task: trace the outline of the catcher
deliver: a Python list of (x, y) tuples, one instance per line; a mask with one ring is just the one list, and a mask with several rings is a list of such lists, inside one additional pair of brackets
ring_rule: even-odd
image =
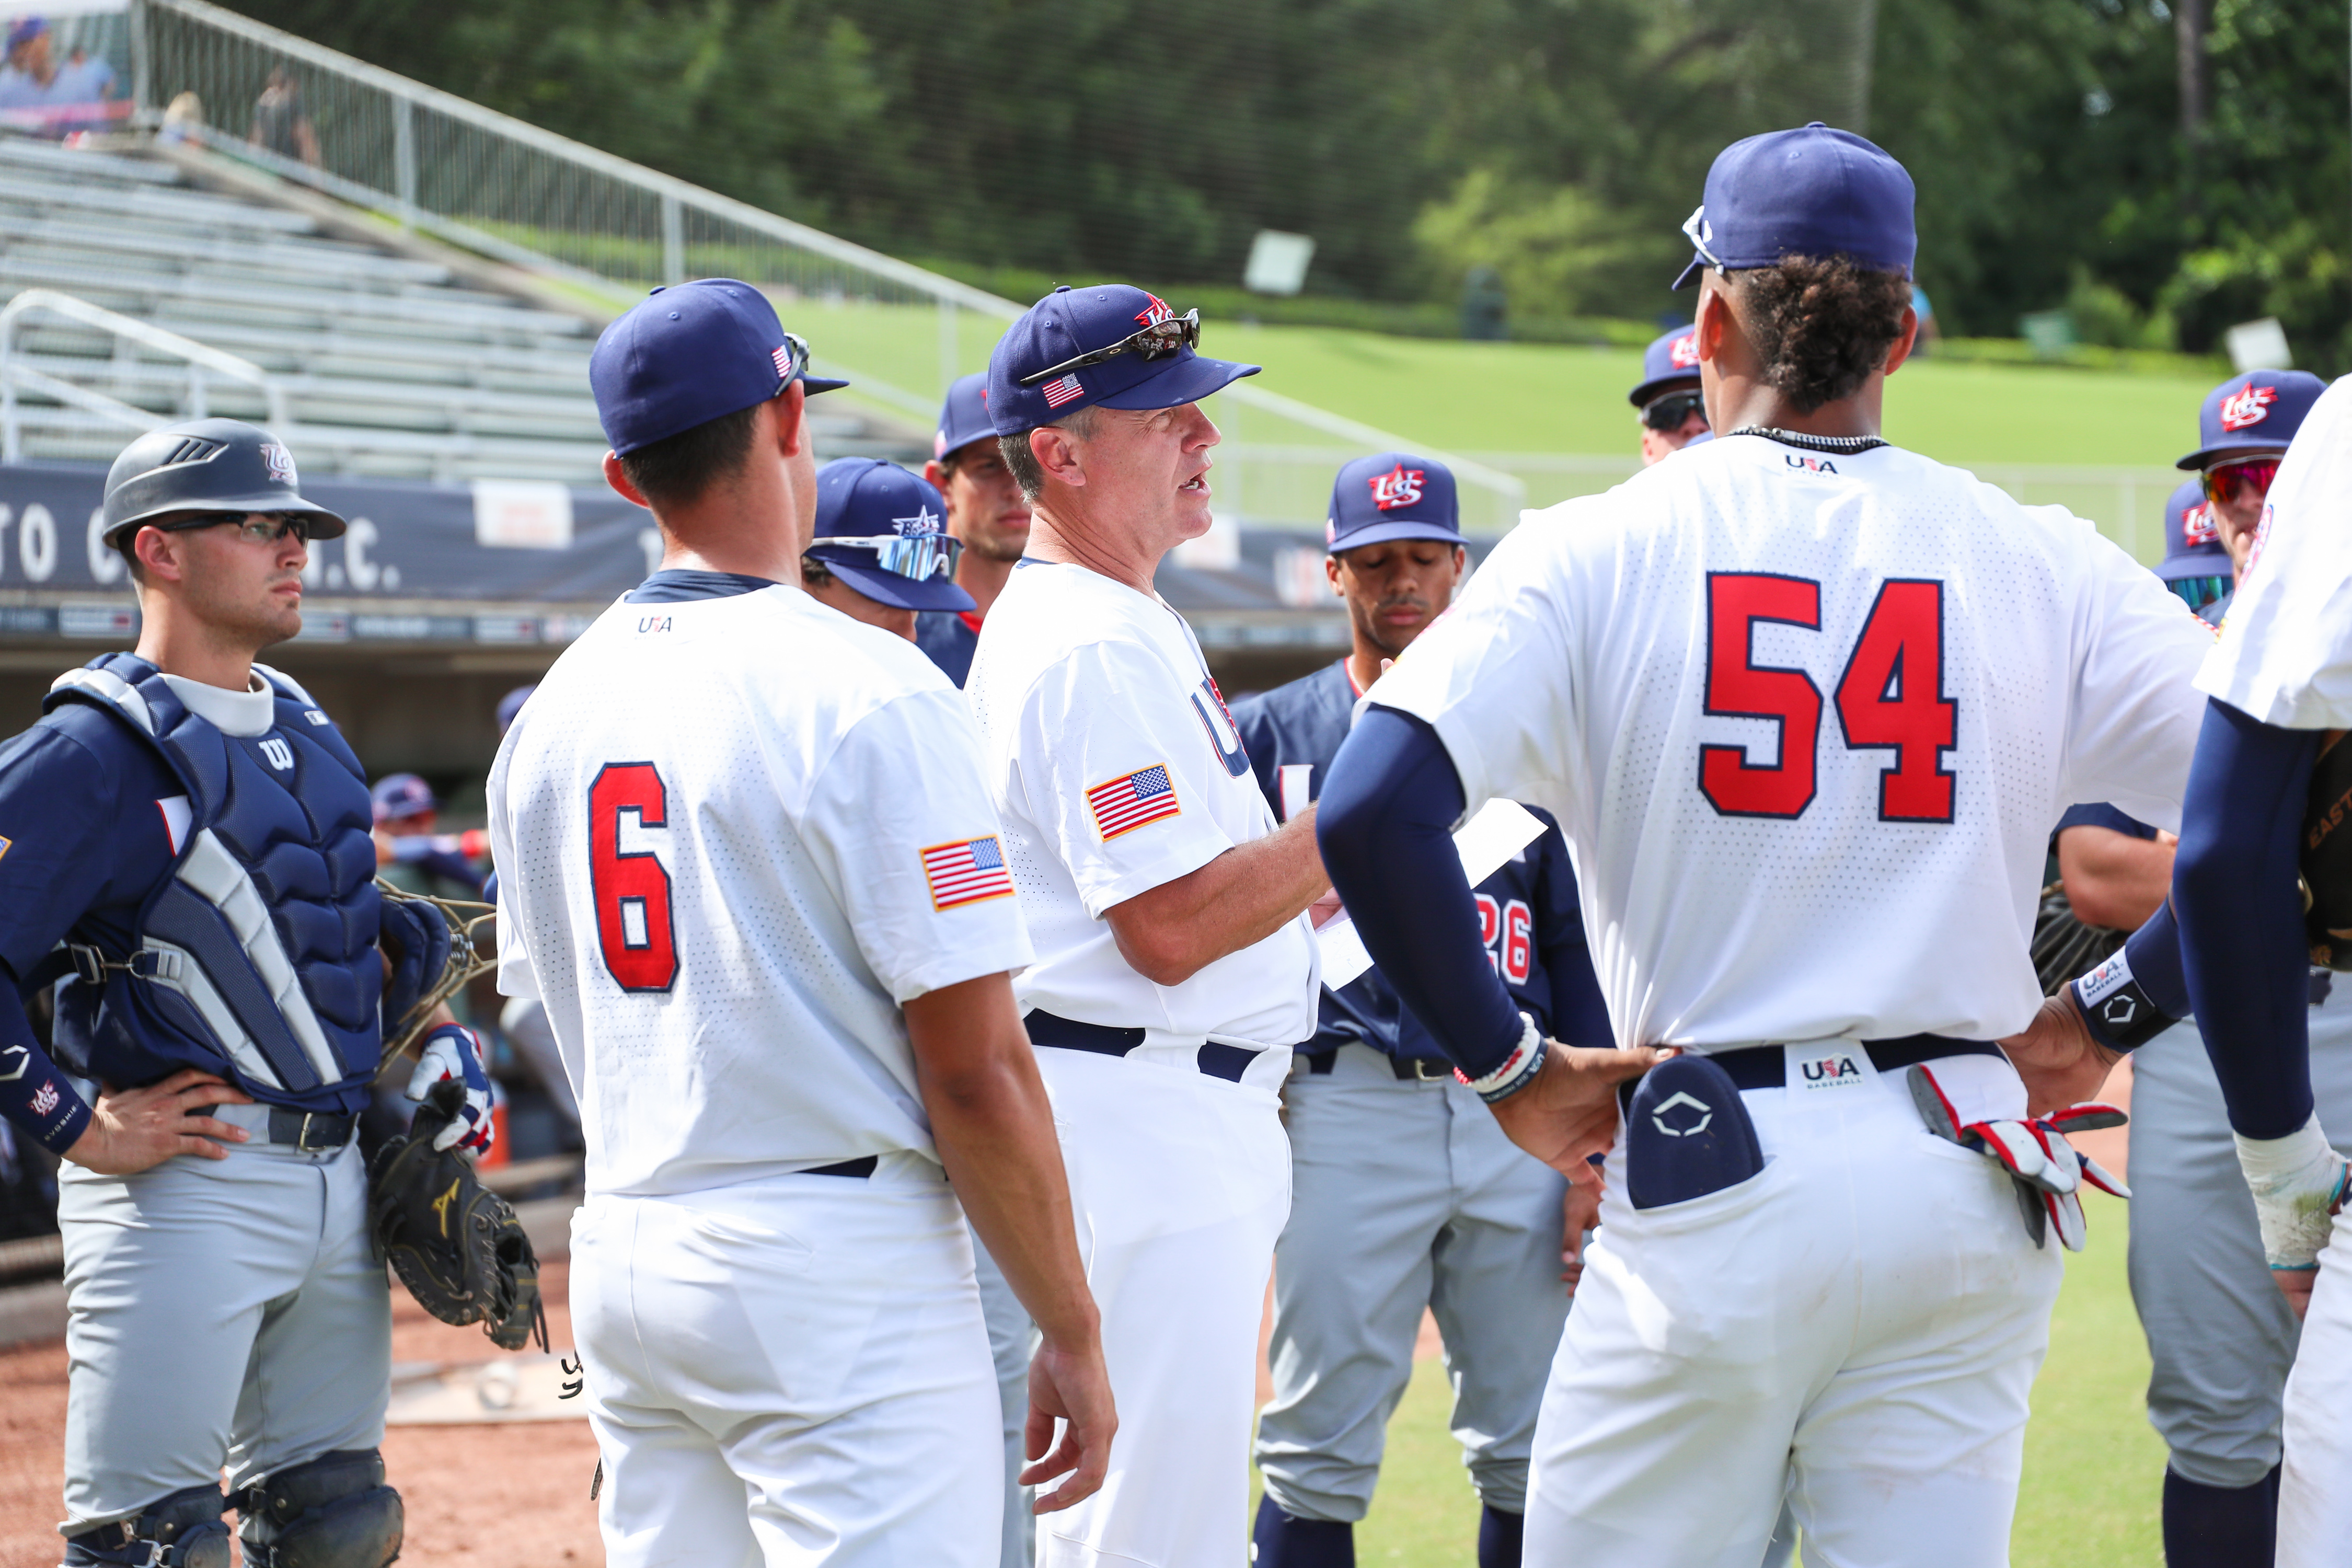
[[(298, 634), (308, 541), (342, 533), (343, 520), (300, 495), (291, 455), (264, 429), (215, 418), (171, 426), (131, 442), (108, 475), (100, 528), (127, 564), (143, 615), (139, 647), (60, 676), (33, 728), (0, 753), (0, 1114), (63, 1158), (60, 1197), (71, 1365), (65, 1449), (65, 1563), (228, 1568), (227, 1506), (240, 1510), (245, 1563), (274, 1568), (381, 1568), (399, 1553), (404, 1514), (378, 1453), (388, 1397), (390, 1307), (353, 1128), (383, 1054), (386, 1019), (424, 1041), (412, 1096), (452, 1079), (404, 1146), (392, 1151), (379, 1205), (395, 1260), (424, 1245), (399, 1184), (429, 1175), (460, 1236), (496, 1233), (499, 1219), (448, 1174), (458, 1147), (488, 1142), (487, 1088), (471, 1037), (433, 1006), (453, 948), (447, 921), (425, 904), (383, 900), (373, 882), (368, 792), (358, 762), (329, 718), (294, 680), (253, 662), (258, 651)], [(54, 1058), (28, 1026), (21, 996), (58, 981)], [(535, 1302), (526, 1250), (518, 1256), (512, 1309), (528, 1320)], [(436, 1279), (412, 1257), (404, 1278)]]

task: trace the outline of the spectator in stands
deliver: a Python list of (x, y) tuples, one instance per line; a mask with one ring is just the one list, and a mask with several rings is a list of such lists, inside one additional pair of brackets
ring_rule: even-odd
[(427, 782), (414, 773), (401, 773), (382, 777), (372, 788), (375, 843), (381, 876), (404, 890), (446, 898), (474, 900), (481, 896), (483, 877), (465, 850), (461, 836), (443, 836), (436, 832), (438, 801)]
[(158, 133), (159, 140), (167, 142), (178, 142), (195, 140), (197, 131), (205, 123), (202, 100), (193, 91), (184, 90), (173, 98), (166, 109)]
[(263, 90), (255, 102), (248, 140), (264, 150), (314, 168), (321, 165), (319, 139), (305, 108), (299, 87), (282, 66), (272, 68)]
[(842, 458), (818, 469), (814, 536), (802, 561), (803, 585), (813, 596), (856, 620), (915, 641), (919, 611), (971, 610), (975, 601), (952, 580), (961, 545), (946, 533), (944, 502), (934, 486), (894, 464), (869, 458)]
[(77, 45), (61, 65), (56, 61), (57, 37), (47, 21), (39, 16), (15, 19), (7, 29), (5, 68), (0, 69), (0, 106), (18, 126), (60, 139), (79, 131), (99, 128), (126, 106), (116, 105), (117, 77), (112, 66)]
[(955, 381), (947, 395), (934, 442), (934, 456), (925, 466), (923, 479), (943, 494), (949, 532), (964, 546), (954, 580), (974, 602), (971, 610), (927, 612), (919, 617), (915, 640), (959, 688), (970, 668), (983, 618), (1003, 588), (1025, 548), (1031, 520), (1029, 505), (1002, 458), (984, 403), (985, 373), (976, 373)]

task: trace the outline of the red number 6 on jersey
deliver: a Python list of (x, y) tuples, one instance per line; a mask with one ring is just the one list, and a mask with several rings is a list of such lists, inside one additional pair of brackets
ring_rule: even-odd
[(640, 827), (666, 826), (666, 788), (653, 763), (606, 763), (593, 781), (589, 795), (592, 889), (603, 958), (614, 979), (626, 991), (667, 991), (677, 973), (668, 873), (652, 850), (621, 850), (621, 820), (625, 812), (635, 816)]

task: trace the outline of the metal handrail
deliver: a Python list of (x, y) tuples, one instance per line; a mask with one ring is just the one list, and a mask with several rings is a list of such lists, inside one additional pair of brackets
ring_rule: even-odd
[(250, 361), (57, 290), (37, 288), (23, 290), (0, 308), (0, 459), (12, 463), (22, 460), (16, 392), (19, 385), (141, 430), (157, 428), (172, 420), (15, 362), (17, 323), (35, 312), (61, 317), (186, 363), (189, 370), (185, 417), (203, 417), (206, 415), (205, 372), (257, 388), (262, 393), (272, 426), (282, 429), (288, 423), (284, 389), (263, 369)]
[[(273, 154), (210, 127), (194, 132), (205, 143), (337, 197), (376, 210), (477, 252), (560, 277), (580, 278), (583, 268), (486, 230), (457, 211), (430, 212), (420, 201), (417, 121), (422, 110), (545, 160), (545, 173), (593, 176), (650, 199), (658, 208), (662, 281), (686, 280), (686, 214), (856, 272), (940, 308), (942, 386), (956, 366), (954, 311), (966, 309), (986, 319), (1010, 322), (1025, 309), (1010, 300), (636, 163), (345, 55), (203, 0), (134, 0), (131, 15), (135, 90), (145, 123), (152, 124), (169, 87), (159, 80), (158, 44), (150, 38), (149, 13), (166, 13), (390, 100), (393, 151), (391, 166), (363, 181)], [(1446, 463), (1462, 481), (1496, 496), (1509, 517), (1526, 501), (1526, 483), (1513, 474), (1242, 382), (1219, 395), (1234, 404), (1368, 449), (1408, 449)], [(852, 380), (884, 395), (882, 401), (917, 414), (937, 405), (919, 393), (884, 385), (869, 368), (851, 365)]]

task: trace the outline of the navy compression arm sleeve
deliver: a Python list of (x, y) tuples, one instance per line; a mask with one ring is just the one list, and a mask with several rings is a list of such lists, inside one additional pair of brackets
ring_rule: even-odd
[(14, 977), (0, 964), (0, 1115), (51, 1152), (61, 1155), (77, 1142), (90, 1121), (91, 1110), (40, 1045), (24, 1008)]
[(2268, 726), (2218, 700), (2209, 704), (2189, 776), (2171, 900), (2179, 924), (2188, 994), (2236, 1131), (2247, 1138), (2275, 1139), (2301, 1129), (2314, 1111), (2307, 1042), (2308, 961), (2298, 887), (2298, 847), (2309, 779), (2320, 732)]
[(1507, 1060), (1523, 1036), (1518, 1012), (1486, 954), (1475, 900), (1449, 831), (1465, 809), (1464, 794), (1450, 758), (1433, 729), (1420, 719), (1375, 705), (1367, 710), (1334, 758), (1319, 798), (1317, 832), (1326, 868), (1379, 968), (1461, 1071), (1473, 1079), (1492, 1072)]

